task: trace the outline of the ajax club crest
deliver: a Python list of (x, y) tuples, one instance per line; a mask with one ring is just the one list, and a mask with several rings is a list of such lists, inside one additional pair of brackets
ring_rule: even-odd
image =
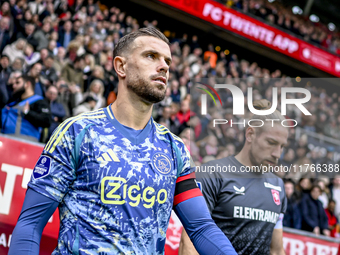
[(152, 164), (154, 168), (155, 169), (160, 173), (165, 175), (166, 174), (170, 173), (172, 168), (172, 164), (169, 158), (166, 154), (158, 152), (154, 154), (152, 158)]

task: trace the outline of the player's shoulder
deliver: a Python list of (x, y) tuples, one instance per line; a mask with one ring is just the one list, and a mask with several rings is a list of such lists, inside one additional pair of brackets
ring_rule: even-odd
[(60, 125), (63, 126), (63, 129), (70, 129), (72, 126), (75, 130), (84, 128), (88, 125), (94, 125), (92, 124), (98, 125), (102, 124), (106, 119), (107, 118), (103, 108), (100, 109), (83, 113), (67, 119)]
[(106, 118), (106, 115), (103, 109), (99, 109), (92, 111), (86, 112), (73, 117), (71, 117), (62, 122), (55, 130), (47, 144), (44, 149), (52, 153), (54, 149), (65, 137), (67, 141), (71, 140), (75, 140), (79, 135), (79, 134), (84, 133), (87, 129), (93, 125), (100, 126)]
[(184, 146), (185, 148), (185, 145), (182, 139), (173, 133), (166, 127), (165, 126), (158, 123), (153, 120), (153, 124), (154, 124), (157, 135), (158, 135), (164, 140), (170, 141), (174, 142), (177, 146)]

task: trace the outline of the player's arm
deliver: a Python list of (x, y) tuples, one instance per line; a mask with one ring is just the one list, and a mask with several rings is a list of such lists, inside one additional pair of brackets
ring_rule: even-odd
[(8, 255), (24, 254), (29, 255), (39, 255), (39, 250), (40, 241), (42, 234), (43, 230), (49, 219), (52, 215), (58, 206), (58, 202), (52, 199), (38, 193), (32, 189), (28, 188), (20, 215), (18, 221), (14, 230), (12, 234), (11, 243)]
[(65, 125), (61, 125), (46, 145), (33, 171), (31, 179), (28, 184), (28, 188), (20, 216), (12, 236), (9, 254), (11, 255), (18, 254), (39, 255), (39, 246), (42, 232), (49, 219), (68, 191), (69, 187), (74, 181), (76, 177), (76, 167), (77, 163), (76, 156), (78, 147), (74, 145), (74, 140), (81, 137), (75, 135), (73, 130), (63, 129)]
[(285, 255), (285, 252), (283, 246), (283, 228), (282, 223), (284, 215), (281, 213), (275, 227), (273, 232), (272, 237), (270, 248), (270, 255)]
[[(174, 204), (174, 210), (181, 221), (189, 237), (199, 254), (215, 255), (220, 254), (237, 255), (229, 240), (217, 226), (212, 219), (202, 194), (195, 181), (195, 173), (190, 173), (192, 174), (185, 175), (178, 178), (176, 184)], [(190, 254), (189, 252), (184, 254)]]
[(178, 255), (199, 255), (196, 250), (191, 241), (188, 235), (184, 229), (183, 227), (180, 243)]

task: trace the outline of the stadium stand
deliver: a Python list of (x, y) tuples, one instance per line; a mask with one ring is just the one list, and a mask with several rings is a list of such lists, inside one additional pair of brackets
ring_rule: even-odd
[[(167, 24), (158, 24), (158, 20), (148, 21), (141, 13), (139, 17), (130, 16), (129, 11), (113, 6), (106, 6), (97, 1), (89, 0), (64, 1), (38, 0), (32, 1), (19, 0), (15, 1), (2, 1), (0, 9), (0, 108), (4, 109), (16, 95), (12, 86), (20, 74), (27, 74), (35, 79), (35, 94), (42, 96), (51, 107), (51, 127), (56, 128), (59, 123), (71, 116), (86, 104), (86, 110), (96, 109), (113, 103), (117, 92), (117, 76), (112, 65), (112, 55), (115, 45), (122, 36), (143, 26), (150, 26), (166, 28)], [(272, 86), (283, 87), (301, 86), (308, 89), (312, 96), (306, 107), (313, 115), (308, 117), (293, 109), (288, 109), (288, 117), (298, 120), (298, 126), (290, 131), (289, 145), (285, 149), (280, 161), (282, 165), (324, 164), (338, 166), (339, 171), (340, 151), (340, 100), (339, 89), (328, 86), (318, 86), (309, 80), (300, 82), (284, 69), (273, 70), (271, 63), (260, 65), (252, 59), (240, 58), (241, 52), (218, 50), (216, 42), (202, 43), (200, 34), (192, 33), (180, 34), (169, 25), (168, 29), (162, 29), (171, 41), (172, 63), (170, 69), (169, 87), (164, 101), (155, 106), (153, 118), (181, 137), (186, 144), (196, 165), (237, 153), (242, 147), (244, 140), (243, 134), (244, 129), (237, 126), (216, 128), (212, 129), (212, 120), (201, 115), (197, 104), (192, 107), (191, 89), (196, 81), (207, 78), (211, 84), (232, 82), (246, 93), (247, 87), (254, 87), (254, 98), (272, 100)], [(340, 39), (336, 34), (326, 30), (326, 26), (317, 26), (292, 14), (289, 8), (277, 2), (271, 3), (261, 0), (240, 1), (236, 0), (223, 1), (219, 2), (259, 18), (308, 41), (335, 54), (340, 54)], [(329, 218), (329, 229), (334, 237), (339, 237), (340, 197), (340, 174), (335, 172), (323, 174), (309, 168), (302, 172), (278, 173), (285, 180), (294, 184), (294, 191), (291, 195), (292, 208), (305, 212), (306, 208), (299, 205), (310, 192), (313, 184), (320, 185), (320, 200)], [(222, 118), (240, 120), (229, 111), (232, 101), (231, 94), (225, 93), (221, 95), (223, 102), (230, 102), (221, 114)], [(46, 127), (41, 133), (40, 142), (46, 142), (53, 130)], [(291, 228), (301, 228), (301, 224), (286, 223)], [(308, 141), (316, 141), (311, 145)]]

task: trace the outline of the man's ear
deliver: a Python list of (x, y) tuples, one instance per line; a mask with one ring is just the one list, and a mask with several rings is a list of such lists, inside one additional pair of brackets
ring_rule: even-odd
[(255, 133), (255, 129), (252, 127), (248, 127), (246, 131), (245, 137), (246, 135), (246, 141), (248, 142), (252, 142), (255, 138), (256, 134)]
[(115, 70), (117, 74), (120, 78), (125, 78), (126, 74), (125, 70), (126, 64), (126, 60), (125, 58), (120, 56), (116, 56), (113, 61), (113, 65)]

